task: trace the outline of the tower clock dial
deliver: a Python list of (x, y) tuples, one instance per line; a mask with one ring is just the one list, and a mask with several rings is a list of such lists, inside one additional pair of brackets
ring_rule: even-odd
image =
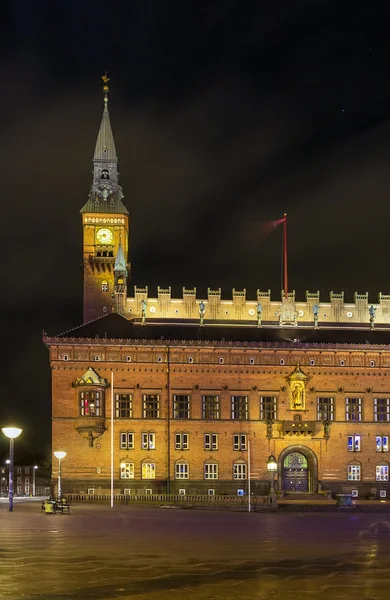
[(98, 243), (103, 244), (111, 244), (113, 240), (113, 234), (111, 230), (107, 228), (102, 228), (96, 231), (96, 239)]

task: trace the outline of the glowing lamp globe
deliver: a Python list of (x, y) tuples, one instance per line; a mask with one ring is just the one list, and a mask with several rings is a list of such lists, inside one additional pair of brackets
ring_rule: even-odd
[(4, 435), (10, 439), (14, 439), (18, 437), (19, 437), (23, 430), (19, 428), (13, 427), (6, 427), (1, 429)]
[(61, 459), (65, 458), (65, 457), (67, 453), (64, 451), (55, 451), (54, 454), (55, 457), (59, 459)]
[(270, 473), (273, 473), (277, 471), (277, 463), (276, 459), (274, 455), (270, 455), (267, 461), (267, 468)]

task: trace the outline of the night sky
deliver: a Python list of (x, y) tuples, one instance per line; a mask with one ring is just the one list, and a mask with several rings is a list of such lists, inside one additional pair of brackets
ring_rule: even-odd
[(94, 147), (103, 109), (100, 77), (107, 69), (110, 80), (109, 110), (120, 163), (121, 181), (131, 221), (131, 241), (132, 285), (148, 285), (153, 296), (158, 286), (172, 286), (173, 294), (180, 294), (182, 286), (194, 287), (204, 296), (208, 287), (222, 288), (223, 297), (230, 297), (232, 288), (246, 288), (248, 298), (255, 298), (256, 289), (271, 289), (273, 298), (280, 298), (281, 229), (264, 240), (263, 223), (288, 213), (289, 286), (303, 300), (305, 290), (318, 291), (326, 302), (330, 291), (344, 291), (346, 300), (352, 301), (354, 291), (369, 292), (369, 302), (375, 302), (378, 292), (390, 293), (389, 258), (390, 123), (390, 3), (386, 1), (280, 0), (276, 3), (245, 0), (130, 1), (70, 0), (62, 4), (39, 0), (9, 0), (1, 5), (0, 68), (2, 275), (1, 309), (3, 349), (0, 426), (13, 421), (25, 429), (16, 450), (50, 454), (50, 373), (47, 351), (41, 342), (43, 329), (53, 335), (82, 323), (81, 209), (89, 193)]

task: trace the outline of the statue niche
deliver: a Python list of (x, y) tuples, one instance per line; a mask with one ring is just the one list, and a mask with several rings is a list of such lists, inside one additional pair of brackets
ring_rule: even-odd
[(291, 375), (287, 377), (289, 383), (290, 391), (290, 409), (295, 411), (304, 410), (306, 409), (306, 384), (309, 378), (301, 369), (299, 363), (298, 363), (294, 371)]

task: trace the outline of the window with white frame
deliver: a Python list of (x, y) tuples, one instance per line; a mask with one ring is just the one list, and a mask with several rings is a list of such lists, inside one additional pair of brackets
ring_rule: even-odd
[(362, 420), (362, 407), (361, 398), (351, 398), (349, 397), (345, 399), (346, 405), (346, 421), (353, 421), (357, 422)]
[(203, 419), (212, 420), (220, 419), (219, 418), (220, 404), (218, 395), (202, 395), (202, 415)]
[(260, 398), (260, 419), (268, 421), (268, 420), (272, 420), (272, 421), (276, 419), (276, 408), (277, 408), (276, 404), (277, 400), (276, 397), (262, 396)]
[(231, 396), (231, 418), (234, 420), (247, 420), (248, 416), (248, 396)]
[(188, 450), (189, 448), (189, 434), (187, 433), (176, 433), (175, 436), (175, 449), (178, 450)]
[(233, 479), (242, 480), (248, 479), (247, 478), (247, 467), (246, 463), (240, 462), (238, 462), (233, 464)]
[(126, 462), (124, 461), (120, 463), (120, 478), (123, 479), (133, 479), (134, 477), (134, 463), (130, 462)]
[(142, 475), (142, 479), (155, 479), (156, 475), (156, 471), (155, 464), (156, 463), (144, 462), (142, 464), (142, 469), (141, 473)]
[(182, 394), (175, 394), (173, 397), (173, 403), (174, 419), (190, 419), (190, 396)]
[(348, 451), (351, 452), (360, 452), (361, 450), (361, 436), (359, 435), (349, 435), (348, 438)]
[(388, 464), (382, 464), (376, 465), (376, 481), (389, 481), (389, 468)]
[(334, 417), (334, 401), (333, 397), (317, 397), (317, 421), (332, 421)]
[(374, 420), (378, 422), (389, 422), (390, 418), (390, 398), (374, 398)]
[(385, 435), (380, 435), (376, 436), (376, 451), (379, 452), (388, 452), (389, 450), (389, 436)]
[(101, 291), (103, 292), (107, 292), (109, 291), (108, 282), (105, 280), (104, 279), (101, 283)]
[(204, 478), (207, 479), (218, 479), (218, 464), (208, 462), (204, 464)]
[(132, 394), (115, 394), (115, 418), (132, 418)]
[(175, 478), (178, 479), (188, 479), (189, 477), (189, 464), (185, 462), (177, 462), (175, 465)]
[(159, 419), (159, 413), (160, 399), (159, 395), (143, 394), (143, 419)]
[(233, 434), (233, 449), (236, 451), (246, 451), (247, 449), (247, 435), (245, 434)]
[(120, 432), (120, 448), (123, 449), (134, 449), (134, 433), (132, 432)]
[(213, 451), (218, 450), (218, 434), (216, 433), (205, 433), (204, 436), (204, 450)]
[(360, 481), (361, 479), (361, 465), (359, 464), (352, 463), (348, 465), (348, 480), (351, 481)]
[(141, 435), (141, 447), (142, 449), (153, 450), (156, 448), (155, 437), (155, 433), (153, 432), (143, 432)]

